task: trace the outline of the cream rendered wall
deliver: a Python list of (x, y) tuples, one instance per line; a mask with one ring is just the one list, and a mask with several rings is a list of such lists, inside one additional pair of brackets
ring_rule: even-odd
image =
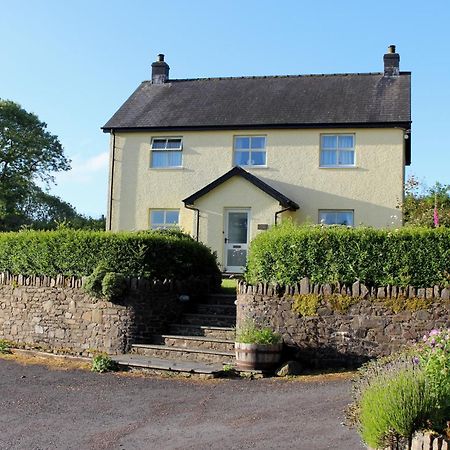
[[(401, 213), (396, 207), (403, 200), (404, 164), (404, 130), (392, 129), (326, 129), (235, 131), (134, 132), (116, 132), (112, 210), (112, 230), (136, 230), (149, 228), (149, 208), (180, 208), (180, 224), (183, 229), (191, 233), (195, 232), (194, 212), (185, 209), (181, 200), (192, 194), (228, 171), (233, 167), (233, 137), (237, 135), (266, 135), (267, 167), (245, 168), (299, 204), (300, 208), (296, 213), (285, 213), (299, 222), (307, 221), (318, 223), (318, 209), (354, 209), (355, 225), (363, 224), (377, 227), (400, 226), (402, 222)], [(355, 137), (355, 168), (319, 168), (320, 137), (321, 133), (353, 133)], [(183, 138), (183, 169), (150, 169), (151, 138), (158, 136), (179, 136)], [(260, 222), (272, 224), (274, 211), (280, 208), (277, 203), (244, 180), (239, 180), (244, 183), (229, 183), (230, 194), (221, 194), (215, 199), (228, 202), (236, 196), (236, 206), (240, 203), (255, 207), (250, 202), (262, 202), (260, 193), (267, 198), (267, 204), (259, 209), (268, 215)], [(219, 193), (219, 188), (197, 203), (217, 213), (218, 203), (214, 207), (214, 192)], [(212, 230), (208, 230), (208, 239), (204, 238), (206, 232), (202, 229), (199, 237), (220, 254), (222, 250), (211, 236)], [(223, 229), (217, 229), (217, 235), (221, 235)]]

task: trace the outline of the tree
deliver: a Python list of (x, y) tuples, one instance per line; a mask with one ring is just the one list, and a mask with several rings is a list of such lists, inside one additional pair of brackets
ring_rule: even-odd
[(407, 181), (405, 187), (405, 197), (403, 205), (404, 224), (430, 227), (434, 227), (434, 214), (435, 206), (439, 219), (439, 226), (450, 227), (450, 185), (444, 185), (438, 182), (430, 188), (427, 188), (412, 175)]
[(22, 226), (25, 226), (36, 229), (54, 229), (58, 227), (63, 226), (71, 228), (86, 229), (105, 230), (106, 220), (104, 216), (98, 219), (96, 219), (79, 214), (71, 204), (42, 190), (39, 186), (34, 186), (29, 193), (20, 206), (19, 216)]
[(40, 121), (36, 115), (28, 112), (15, 102), (0, 99), (0, 230), (18, 229), (24, 222), (24, 209), (26, 201), (40, 190), (36, 183), (40, 180), (48, 185), (54, 181), (53, 174), (57, 172), (70, 170), (70, 161), (65, 157), (62, 146), (57, 137), (46, 130), (47, 124)]

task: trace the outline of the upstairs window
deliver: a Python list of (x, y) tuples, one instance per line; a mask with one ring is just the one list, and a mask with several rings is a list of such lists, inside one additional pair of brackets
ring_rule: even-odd
[(236, 136), (234, 139), (234, 165), (241, 166), (266, 166), (266, 136)]
[(326, 225), (337, 225), (354, 226), (354, 210), (319, 210), (319, 223)]
[(167, 168), (182, 167), (182, 138), (153, 138), (151, 146), (151, 168)]
[(354, 166), (355, 162), (354, 139), (354, 135), (341, 134), (335, 135), (330, 135), (326, 134), (321, 136), (320, 167), (347, 167)]
[(169, 229), (178, 228), (179, 224), (179, 209), (154, 209), (150, 211), (150, 229)]

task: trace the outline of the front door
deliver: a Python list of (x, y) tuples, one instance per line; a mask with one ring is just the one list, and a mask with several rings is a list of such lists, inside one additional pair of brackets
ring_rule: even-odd
[(238, 273), (243, 273), (246, 264), (249, 236), (249, 223), (250, 209), (227, 209), (225, 216), (225, 262), (225, 272)]

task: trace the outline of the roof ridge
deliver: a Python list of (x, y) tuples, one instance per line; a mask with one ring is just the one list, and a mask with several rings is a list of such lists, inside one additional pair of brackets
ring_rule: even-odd
[[(243, 76), (217, 77), (209, 77), (189, 78), (173, 79), (169, 79), (167, 84), (174, 82), (197, 81), (231, 80), (252, 79), (270, 79), (293, 78), (323, 77), (353, 76), (364, 76), (383, 75), (383, 72), (354, 72), (352, 73), (319, 73), (315, 74), (273, 75), (265, 75)], [(408, 75), (412, 73), (408, 71), (401, 71), (399, 75)], [(151, 83), (151, 80), (144, 80), (143, 83)]]

